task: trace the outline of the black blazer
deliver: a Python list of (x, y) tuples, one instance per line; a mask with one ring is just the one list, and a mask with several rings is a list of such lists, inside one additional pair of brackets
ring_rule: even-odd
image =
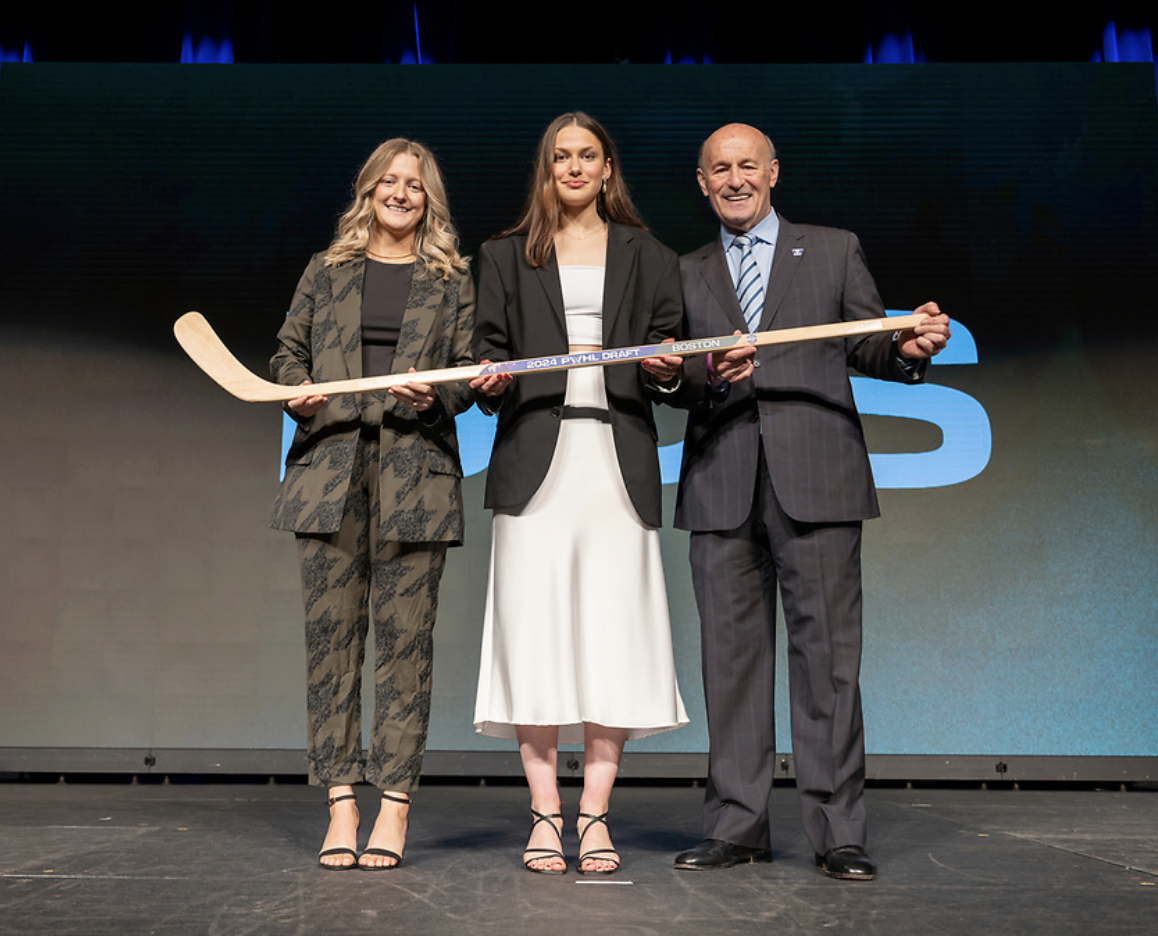
[[(481, 248), (479, 291), (474, 343), (477, 360), (502, 361), (567, 353), (568, 344), (558, 267), (553, 254), (546, 267), (533, 269), (525, 258), (526, 237), (514, 236), (489, 241)], [(603, 348), (648, 344), (679, 336), (682, 310), (677, 256), (644, 230), (609, 224), (603, 304)], [(567, 380), (566, 372), (517, 376), (497, 403), (498, 426), (486, 484), (485, 507), (517, 511), (531, 499), (547, 474), (557, 441)], [(661, 526), (661, 485), (656, 443), (657, 436), (650, 398), (661, 394), (637, 362), (603, 368), (612, 428), (619, 465), (629, 496), (642, 521), (653, 527)]]
[[(867, 451), (848, 376), (849, 366), (871, 377), (908, 382), (923, 380), (923, 365), (908, 373), (900, 366), (891, 331), (870, 336), (759, 348), (753, 377), (717, 395), (708, 389), (704, 357), (686, 359), (679, 403), (690, 408), (675, 519), (676, 527), (697, 531), (722, 531), (738, 528), (750, 511), (761, 445), (777, 498), (788, 516), (803, 522), (850, 522), (878, 516), (879, 510)], [(806, 326), (884, 316), (884, 308), (855, 235), (844, 230), (793, 224), (782, 218), (759, 330)], [(747, 331), (719, 238), (680, 260), (689, 337), (709, 337)]]

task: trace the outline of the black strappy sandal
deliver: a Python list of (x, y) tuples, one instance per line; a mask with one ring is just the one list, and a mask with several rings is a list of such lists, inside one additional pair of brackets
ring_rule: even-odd
[[(371, 848), (369, 847), (363, 851), (362, 855), (380, 856), (394, 859), (395, 863), (391, 865), (370, 865), (356, 864), (363, 870), (377, 872), (394, 870), (402, 864), (402, 856), (394, 851), (377, 847)], [(393, 802), (407, 804), (411, 802), (409, 797), (399, 797), (383, 791), (382, 797)]]
[[(326, 870), (337, 871), (346, 871), (358, 868), (356, 851), (352, 848), (340, 846), (322, 850), (318, 853), (319, 865)], [(349, 854), (355, 860), (350, 864), (341, 864), (337, 865), (327, 864), (320, 860), (325, 857)], [(353, 793), (334, 797), (329, 797), (326, 804), (332, 808), (337, 802), (348, 800), (357, 800)]]
[[(577, 818), (590, 820), (579, 835), (579, 856), (577, 870), (579, 874), (611, 874), (618, 870), (620, 866), (619, 853), (613, 848), (593, 849), (587, 852), (582, 852), (582, 843), (585, 836), (592, 826), (599, 822), (609, 829), (607, 822), (608, 812), (598, 815), (579, 812)], [(597, 870), (593, 869), (585, 870), (582, 863), (587, 860), (602, 861), (614, 864), (614, 868)], [(614, 857), (605, 857), (613, 854)]]
[(524, 864), (527, 870), (537, 873), (555, 875), (565, 874), (566, 869), (565, 865), (563, 869), (547, 868), (536, 868), (531, 866), (531, 862), (557, 857), (565, 862), (565, 856), (562, 850), (563, 841), (561, 829), (554, 824), (553, 819), (559, 819), (562, 826), (562, 813), (548, 814), (542, 814), (531, 808), (534, 818), (531, 829), (532, 835), (539, 822), (546, 822), (555, 833), (559, 840), (559, 849), (527, 847), (523, 852), (524, 856), (533, 855), (529, 858), (524, 857)]

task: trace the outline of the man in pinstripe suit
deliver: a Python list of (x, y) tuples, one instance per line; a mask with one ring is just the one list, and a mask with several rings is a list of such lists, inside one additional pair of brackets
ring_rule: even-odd
[[(865, 442), (848, 378), (848, 366), (872, 377), (908, 382), (922, 381), (926, 363), (949, 339), (948, 320), (932, 302), (915, 310), (935, 316), (914, 330), (837, 340), (741, 349), (686, 361), (678, 402), (690, 409), (674, 525), (691, 531), (691, 564), (702, 629), (703, 667), (710, 744), (704, 842), (676, 857), (676, 868), (698, 870), (771, 860), (767, 804), (774, 773), (773, 681), (776, 588), (780, 589), (788, 634), (792, 740), (804, 826), (819, 865), (833, 878), (872, 880), (877, 867), (865, 850), (864, 745), (858, 678), (861, 652), (861, 523), (879, 513)], [(718, 129), (703, 145), (696, 176), (721, 224), (720, 237), (680, 260), (689, 338), (884, 316), (883, 306), (855, 235), (836, 229), (791, 224), (770, 206), (779, 166), (771, 140), (753, 127), (735, 124)]]

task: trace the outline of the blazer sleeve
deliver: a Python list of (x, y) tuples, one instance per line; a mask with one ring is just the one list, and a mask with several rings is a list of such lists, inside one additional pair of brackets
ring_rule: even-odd
[[(683, 304), (678, 255), (666, 249), (663, 254), (664, 262), (656, 282), (656, 287), (650, 300), (651, 320), (647, 343), (661, 343), (670, 338), (678, 341), (684, 337), (683, 320)], [(667, 385), (656, 382), (651, 375), (644, 371), (644, 391), (654, 403), (666, 402), (678, 391), (682, 383), (682, 377), (678, 376)]]
[(312, 363), (311, 334), (315, 304), (315, 295), (314, 291), (318, 260), (316, 255), (307, 266), (298, 283), (290, 309), (277, 334), (278, 347), (270, 362), (270, 371), (273, 379), (279, 384), (296, 386), (311, 378)]
[(504, 283), (501, 266), (495, 256), (495, 242), (489, 242), (482, 245), (479, 256), (480, 266), (478, 298), (474, 339), (474, 350), (477, 360), (485, 359), (495, 362), (511, 360), (511, 337), (508, 330), (507, 307), (512, 298), (508, 285)]
[[(290, 308), (277, 334), (278, 347), (269, 364), (272, 378), (277, 383), (289, 386), (298, 386), (308, 380), (313, 381), (312, 331), (316, 306), (315, 282), (324, 254), (317, 254), (311, 259), (303, 273), (296, 288)], [(289, 408), (288, 403), (282, 403), (282, 410), (304, 430), (312, 423), (312, 417), (303, 417)]]
[[(475, 326), (476, 302), (476, 292), (473, 280), (469, 272), (451, 276), (447, 291), (447, 307), (443, 314), (448, 318), (448, 327), (450, 346), (446, 367), (459, 367), (471, 365), (475, 362), (472, 344)], [(439, 405), (433, 408), (434, 420), (426, 418), (425, 413), (420, 415), (426, 422), (454, 416), (469, 409), (475, 399), (475, 394), (467, 381), (458, 381), (436, 386), (436, 395)]]
[[(518, 239), (507, 238), (483, 243), (479, 255), (479, 275), (478, 300), (473, 344), (476, 361), (505, 362), (514, 359), (508, 307), (519, 299), (515, 294), (517, 277), (504, 275), (504, 265), (509, 273), (513, 273), (514, 267), (510, 261), (518, 244)], [(498, 413), (512, 388), (508, 388), (508, 392), (498, 396), (476, 395), (476, 403), (484, 414), (492, 416)]]
[[(877, 379), (911, 383), (924, 381), (927, 361), (914, 362), (917, 366), (905, 369), (894, 340), (895, 332), (889, 331), (864, 337), (846, 339), (846, 353), (848, 364), (864, 375)], [(858, 237), (849, 231), (846, 242), (842, 319), (848, 322), (884, 316), (884, 306), (870, 272)]]

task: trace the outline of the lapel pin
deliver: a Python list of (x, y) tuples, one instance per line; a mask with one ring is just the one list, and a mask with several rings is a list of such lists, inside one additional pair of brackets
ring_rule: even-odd
[(796, 257), (802, 256), (804, 252), (804, 247), (792, 248), (792, 255)]

